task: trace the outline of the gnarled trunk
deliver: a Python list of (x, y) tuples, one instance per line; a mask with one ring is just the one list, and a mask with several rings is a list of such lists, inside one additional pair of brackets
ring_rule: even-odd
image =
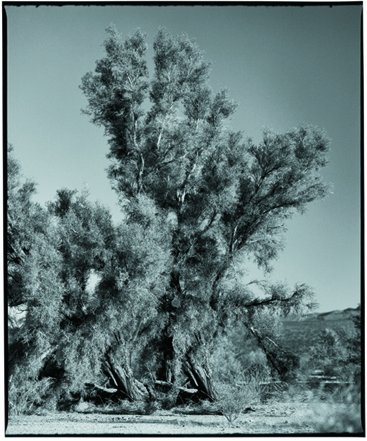
[(175, 352), (173, 346), (173, 337), (169, 336), (163, 334), (160, 339), (156, 346), (157, 351), (160, 356), (160, 362), (157, 369), (156, 374), (156, 378), (157, 380), (169, 383), (174, 383), (175, 381), (174, 363), (175, 357)]
[[(203, 354), (206, 351), (200, 351), (200, 344), (204, 344), (200, 341), (182, 357), (181, 368), (181, 372), (186, 378), (183, 384), (176, 384), (180, 391), (176, 402), (179, 404), (189, 401), (199, 402), (201, 400), (207, 400), (214, 402), (217, 398), (213, 382), (210, 368), (207, 359)], [(177, 380), (174, 367), (177, 355), (174, 350), (172, 337), (166, 335), (160, 336), (159, 344), (156, 344), (156, 349), (161, 356), (161, 361), (156, 372), (157, 386), (161, 389), (162, 384), (171, 385)]]
[(208, 400), (212, 402), (216, 401), (217, 396), (212, 379), (211, 371), (207, 363), (202, 363), (200, 364), (193, 362), (189, 356), (186, 356), (186, 360), (183, 364), (183, 370), (186, 375), (189, 379), (191, 389), (192, 388), (197, 389), (197, 400)]
[(103, 371), (110, 380), (110, 384), (111, 388), (117, 389), (117, 394), (122, 398), (131, 401), (135, 401), (141, 399), (147, 391), (146, 391), (144, 386), (134, 378), (133, 372), (130, 365), (131, 354), (119, 333), (114, 333), (115, 339), (118, 344), (117, 349), (113, 352), (111, 347), (105, 355), (105, 358), (102, 365)]
[(105, 360), (103, 364), (103, 369), (105, 373), (109, 378), (112, 387), (116, 389), (119, 396), (124, 399), (128, 399), (130, 401), (134, 401), (138, 400), (142, 398), (144, 394), (139, 386), (137, 381), (134, 377), (130, 367), (125, 364), (119, 364), (114, 361), (111, 357), (107, 355)]

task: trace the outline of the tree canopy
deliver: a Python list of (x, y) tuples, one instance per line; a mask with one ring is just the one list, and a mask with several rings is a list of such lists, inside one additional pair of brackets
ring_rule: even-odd
[(70, 393), (80, 392), (88, 383), (103, 392), (132, 400), (153, 392), (148, 383), (143, 384), (135, 378), (138, 371), (140, 380), (149, 377), (154, 384), (178, 388), (183, 397), (189, 388), (197, 390), (197, 399), (217, 399), (210, 368), (210, 357), (226, 329), (242, 329), (263, 352), (274, 374), (286, 378), (298, 361), (275, 342), (280, 331), (278, 318), (289, 313), (312, 309), (315, 305), (313, 289), (301, 282), (292, 289), (283, 283), (250, 282), (246, 277), (246, 261), (252, 260), (267, 273), (283, 248), (287, 222), (296, 212), (303, 213), (308, 204), (327, 195), (328, 189), (320, 173), (325, 164), (330, 141), (322, 129), (303, 123), (281, 135), (266, 128), (259, 144), (230, 127), (229, 122), (237, 107), (226, 88), (216, 92), (210, 88), (210, 64), (196, 44), (185, 35), (173, 36), (160, 28), (153, 44), (153, 74), (148, 72), (146, 35), (137, 31), (125, 39), (110, 25), (104, 45), (106, 55), (96, 62), (95, 71), (85, 74), (80, 87), (87, 99), (86, 113), (94, 124), (104, 127), (108, 139), (110, 164), (107, 171), (112, 186), (118, 195), (124, 219), (116, 226), (107, 207), (89, 201), (87, 192), (61, 188), (45, 208), (31, 201), (36, 183), (21, 180), (19, 164), (12, 155), (12, 147), (8, 146), (8, 231), (8, 307), (22, 307), (26, 314), (24, 323), (12, 336), (10, 374), (19, 377), (22, 367), (27, 363), (27, 382), (53, 377), (54, 389), (64, 387)]
[[(153, 205), (162, 225), (169, 221), (170, 233), (165, 237), (171, 248), (172, 260), (167, 271), (170, 275), (169, 287), (161, 300), (161, 309), (170, 316), (165, 331), (159, 338), (166, 349), (165, 360), (183, 359), (211, 340), (228, 319), (245, 321), (249, 326), (256, 310), (275, 308), (284, 312), (306, 305), (312, 306), (312, 290), (305, 285), (299, 285), (292, 292), (280, 285), (263, 286), (265, 296), (259, 300), (239, 276), (244, 257), (251, 258), (266, 271), (271, 270), (271, 263), (283, 247), (283, 235), (286, 230), (286, 221), (296, 212), (303, 212), (310, 202), (325, 197), (328, 190), (319, 170), (327, 164), (326, 156), (330, 141), (323, 130), (304, 123), (280, 135), (266, 128), (261, 142), (256, 144), (240, 132), (232, 130), (227, 123), (237, 106), (226, 89), (214, 93), (209, 86), (210, 63), (205, 61), (203, 52), (185, 35), (174, 37), (161, 28), (154, 41), (154, 73), (149, 81), (146, 57), (146, 36), (138, 30), (124, 40), (113, 26), (109, 26), (104, 44), (106, 56), (96, 62), (96, 70), (83, 76), (81, 88), (88, 101), (85, 111), (96, 125), (103, 126), (110, 146), (108, 175), (123, 204), (130, 204), (144, 195)], [(167, 355), (167, 347), (171, 347), (172, 356)]]

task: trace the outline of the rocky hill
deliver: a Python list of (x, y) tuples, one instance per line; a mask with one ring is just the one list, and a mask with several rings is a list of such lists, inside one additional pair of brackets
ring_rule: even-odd
[(309, 347), (313, 346), (320, 332), (326, 329), (331, 329), (337, 331), (347, 327), (353, 327), (352, 318), (361, 313), (359, 308), (348, 308), (344, 310), (338, 310), (322, 313), (314, 313), (308, 314), (301, 318), (294, 316), (289, 316), (283, 319), (284, 333), (282, 340), (283, 346), (298, 354), (306, 352)]

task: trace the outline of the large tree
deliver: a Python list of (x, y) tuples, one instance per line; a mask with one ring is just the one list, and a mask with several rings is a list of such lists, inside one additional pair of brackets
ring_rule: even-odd
[(59, 323), (59, 307), (62, 300), (63, 290), (59, 272), (61, 268), (61, 256), (57, 248), (58, 234), (46, 210), (32, 200), (36, 187), (35, 182), (22, 178), (20, 164), (14, 157), (12, 145), (8, 145), (7, 154), (8, 173), (7, 186), (7, 277), (8, 329), (8, 358), (7, 371), (9, 382), (9, 406), (29, 411), (35, 402), (41, 399), (40, 393), (50, 384), (37, 382), (39, 372), (58, 337)]
[(283, 234), (286, 230), (285, 222), (296, 212), (303, 212), (309, 203), (326, 195), (328, 189), (318, 171), (325, 166), (329, 142), (323, 130), (304, 123), (281, 135), (265, 129), (262, 141), (256, 144), (225, 124), (237, 108), (225, 89), (214, 94), (209, 85), (210, 66), (195, 43), (185, 35), (175, 37), (160, 28), (154, 42), (154, 71), (152, 79), (148, 77), (146, 36), (139, 31), (124, 39), (112, 25), (107, 30), (108, 37), (104, 43), (106, 55), (96, 63), (95, 72), (87, 73), (82, 79), (81, 88), (88, 101), (85, 113), (90, 115), (93, 123), (104, 127), (110, 147), (108, 175), (123, 204), (130, 204), (144, 196), (154, 206), (161, 223), (171, 226), (165, 237), (171, 250), (172, 260), (167, 268), (169, 275), (169, 286), (160, 298), (160, 312), (168, 317), (165, 327), (152, 344), (157, 354), (156, 379), (172, 382), (183, 372), (204, 397), (215, 398), (207, 357), (207, 347), (229, 320), (241, 320), (259, 341), (265, 341), (260, 328), (255, 328), (260, 313), (276, 309), (284, 313), (311, 304), (312, 291), (305, 285), (299, 285), (292, 291), (280, 285), (264, 286), (264, 296), (255, 296), (251, 285), (244, 283), (240, 273), (245, 258), (254, 259), (258, 266), (267, 271), (283, 246)]
[[(109, 210), (100, 204), (90, 202), (87, 193), (65, 188), (58, 190), (55, 200), (47, 204), (47, 211), (31, 200), (36, 188), (33, 181), (22, 179), (19, 162), (13, 157), (13, 148), (8, 145), (7, 244), (9, 325), (9, 356), (8, 371), (10, 382), (10, 402), (14, 409), (31, 409), (36, 403), (40, 404), (48, 396), (57, 400), (71, 392), (82, 392), (86, 382), (93, 383), (101, 393), (115, 389), (116, 397), (134, 399), (147, 392), (134, 380), (131, 369), (131, 357), (163, 328), (166, 318), (161, 314), (157, 320), (159, 299), (165, 292), (168, 262), (171, 258), (169, 246), (163, 238), (168, 227), (162, 226), (151, 201), (143, 196), (136, 198), (125, 210), (125, 219), (118, 225), (114, 226)], [(103, 388), (108, 379), (109, 387)]]
[(7, 248), (7, 298), (9, 307), (15, 307), (24, 303), (24, 299), (26, 292), (24, 288), (23, 271), (24, 265), (37, 239), (38, 235), (46, 233), (47, 227), (47, 214), (40, 205), (34, 202), (32, 198), (36, 192), (36, 184), (33, 180), (24, 178), (21, 172), (21, 165), (14, 155), (14, 149), (12, 145), (8, 143), (7, 148), (7, 232), (6, 240)]
[[(160, 297), (164, 295), (167, 277), (165, 270), (170, 257), (169, 249), (163, 238), (166, 229), (160, 224), (150, 200), (141, 195), (125, 209), (125, 219), (118, 225), (114, 227), (109, 211), (103, 206), (89, 202), (87, 194), (63, 189), (58, 191), (56, 202), (49, 204), (49, 210), (58, 217), (58, 229), (60, 237), (60, 251), (63, 257), (61, 275), (64, 291), (60, 312), (61, 317), (59, 339), (53, 355), (72, 380), (69, 390), (81, 391), (86, 382), (97, 387), (101, 393), (114, 391), (117, 397), (133, 400), (148, 392), (132, 377), (131, 360), (134, 354), (156, 334), (162, 329), (164, 317), (157, 318), (157, 309)], [(94, 277), (94, 287), (90, 284)]]

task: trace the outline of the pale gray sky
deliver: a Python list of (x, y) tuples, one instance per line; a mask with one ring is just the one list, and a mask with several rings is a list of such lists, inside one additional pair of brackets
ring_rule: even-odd
[(273, 7), (247, 6), (38, 6), (6, 6), (8, 33), (8, 141), (14, 145), (16, 157), (21, 161), (24, 174), (38, 181), (38, 193), (35, 199), (43, 204), (55, 197), (56, 190), (64, 187), (80, 189), (88, 183), (92, 200), (100, 200), (110, 208), (116, 221), (120, 218), (116, 195), (111, 189), (106, 174), (108, 145), (102, 129), (92, 125), (80, 111), (87, 103), (78, 87), (84, 74), (94, 69), (96, 60), (103, 55), (104, 30), (112, 22), (125, 36), (138, 27), (146, 34), (151, 45), (159, 26), (165, 26), (173, 35), (185, 32), (196, 41), (213, 65), (211, 84), (215, 91), (228, 86), (232, 98), (240, 103), (231, 125), (258, 141), (265, 125), (281, 133), (305, 121), (324, 128), (332, 139), (329, 167), (323, 171), (325, 180), (334, 184), (334, 193), (325, 200), (311, 204), (306, 216), (297, 215), (290, 221), (285, 251), (274, 265), (273, 280), (287, 281), (291, 285), (297, 282), (306, 283), (315, 288), (321, 311), (354, 307), (360, 302), (361, 280), (360, 190), (361, 152), (360, 129), (360, 42), (362, 5), (339, 6)]

